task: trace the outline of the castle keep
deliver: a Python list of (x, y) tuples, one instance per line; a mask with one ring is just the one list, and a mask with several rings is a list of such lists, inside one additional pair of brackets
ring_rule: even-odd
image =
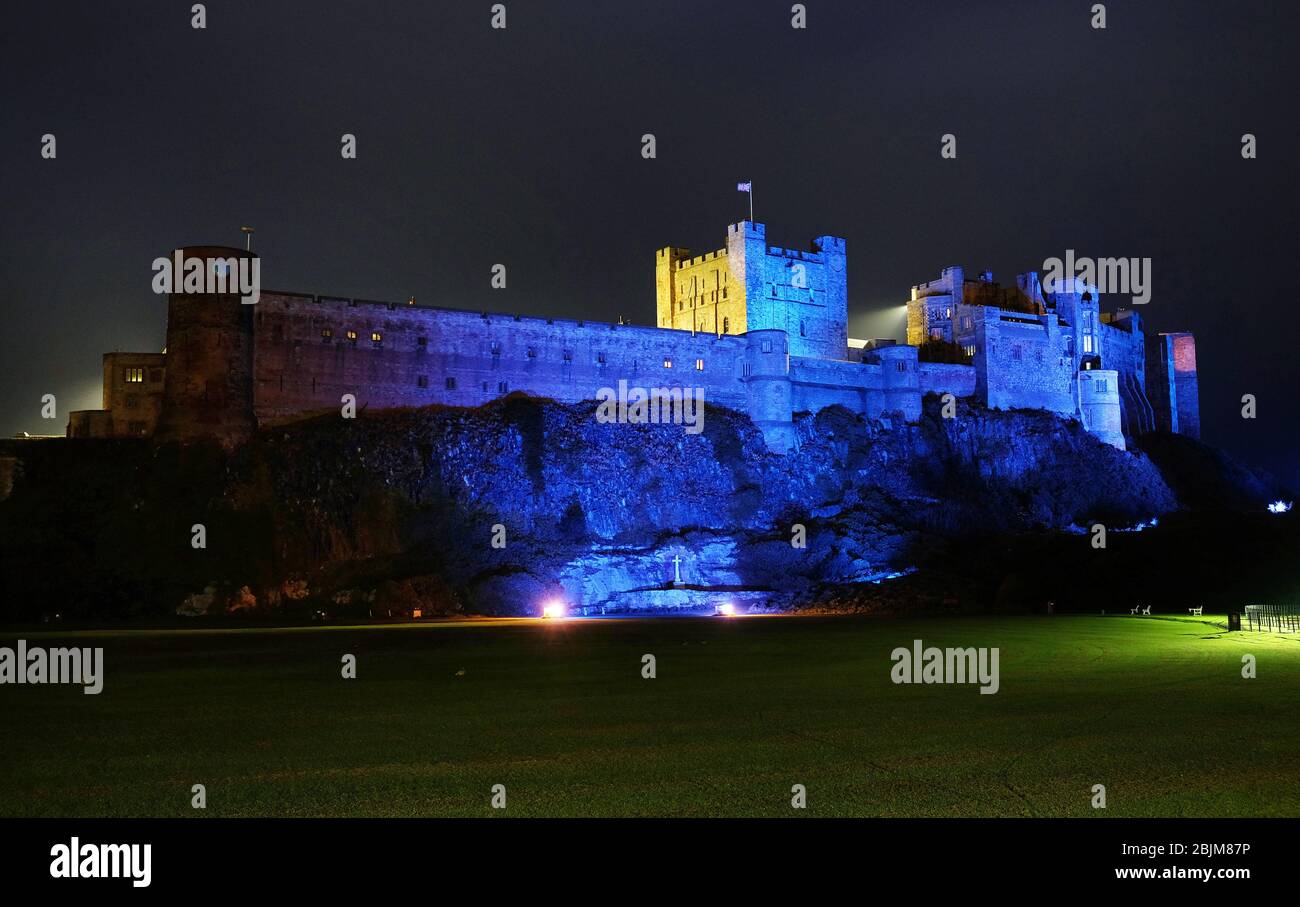
[[(104, 354), (104, 409), (70, 413), (69, 437), (144, 437), (181, 441), (206, 437), (237, 445), (259, 426), (340, 407), (343, 395), (352, 394), (359, 409), (441, 404), (473, 407), (516, 390), (565, 402), (588, 400), (623, 381), (644, 388), (704, 388), (705, 401), (749, 413), (775, 452), (794, 446), (793, 414), (839, 404), (868, 417), (919, 418), (924, 393), (949, 393), (998, 408), (1039, 408), (1080, 420), (1089, 431), (1116, 447), (1153, 428), (1199, 435), (1194, 337), (1186, 333), (1145, 337), (1137, 314), (1100, 315), (1096, 290), (1076, 280), (1045, 293), (1036, 273), (1021, 275), (1014, 288), (1002, 288), (986, 273), (968, 279), (960, 268), (945, 268), (939, 279), (911, 288), (906, 344), (848, 338), (846, 241), (819, 235), (806, 252), (767, 246), (764, 225), (745, 221), (728, 227), (726, 247), (698, 257), (676, 247), (656, 252), (656, 327), (520, 316), (264, 290), (254, 306), (232, 293), (170, 293), (166, 352)], [(252, 258), (256, 253), (223, 247), (189, 247), (185, 258)]]

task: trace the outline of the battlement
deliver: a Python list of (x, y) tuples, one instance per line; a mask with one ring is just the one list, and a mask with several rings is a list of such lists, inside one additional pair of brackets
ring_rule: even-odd
[(687, 260), (677, 260), (676, 265), (678, 270), (695, 266), (711, 261), (727, 257), (727, 249), (713, 251)]
[(766, 229), (765, 224), (748, 221), (742, 221), (738, 223), (728, 225), (727, 230), (727, 234), (729, 238), (740, 235), (755, 237), (765, 237), (765, 233)]
[[(725, 247), (692, 257), (685, 247), (656, 249), (656, 326), (541, 316), (279, 290), (263, 290), (255, 306), (230, 293), (169, 295), (166, 354), (106, 354), (104, 361), (105, 410), (76, 412), (68, 428), (73, 436), (137, 435), (183, 441), (206, 436), (238, 444), (260, 426), (337, 406), (350, 395), (358, 407), (476, 406), (517, 391), (567, 402), (589, 400), (621, 380), (644, 387), (701, 388), (710, 402), (748, 413), (775, 451), (793, 446), (792, 413), (838, 404), (865, 416), (919, 418), (922, 392), (972, 395), (990, 407), (1042, 409), (1081, 420), (1095, 435), (1122, 448), (1126, 437), (1161, 426), (1191, 434), (1199, 430), (1194, 339), (1190, 334), (1161, 334), (1146, 348), (1137, 314), (1101, 318), (1092, 288), (1078, 281), (1063, 282), (1060, 294), (1042, 294), (1036, 271), (1018, 276), (1015, 288), (1001, 289), (987, 270), (970, 279), (959, 266), (944, 268), (940, 279), (913, 286), (908, 309), (908, 343), (850, 341), (847, 335), (847, 244), (841, 237), (818, 235), (804, 251), (767, 244), (765, 225), (743, 221), (729, 226)], [(919, 360), (923, 344), (934, 339), (961, 346), (969, 365)], [(222, 247), (189, 247), (187, 252), (232, 252)], [(1155, 407), (1145, 392), (1154, 374)]]

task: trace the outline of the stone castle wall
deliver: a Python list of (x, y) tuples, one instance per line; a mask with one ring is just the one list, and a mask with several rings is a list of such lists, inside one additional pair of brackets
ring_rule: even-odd
[(601, 388), (617, 389), (620, 380), (645, 388), (705, 388), (705, 401), (745, 411), (749, 405), (745, 379), (746, 339), (615, 324), (513, 316), (265, 292), (257, 306), (253, 344), (253, 407), (259, 423), (295, 416), (305, 411), (339, 408), (342, 394), (354, 394), (358, 406), (378, 408), (437, 404), (475, 406), (517, 390), (566, 402), (595, 399)]
[(1075, 366), (1066, 353), (1065, 341), (1055, 315), (1034, 316), (1006, 313), (998, 309), (976, 308), (976, 351), (974, 359), (977, 394), (991, 407), (1004, 409), (1035, 408), (1069, 416), (1077, 413), (1073, 384)]
[(968, 397), (975, 394), (976, 382), (976, 373), (973, 365), (966, 365), (942, 363), (920, 362), (918, 366), (918, 385), (921, 394), (934, 393), (939, 394), (950, 393), (957, 397)]

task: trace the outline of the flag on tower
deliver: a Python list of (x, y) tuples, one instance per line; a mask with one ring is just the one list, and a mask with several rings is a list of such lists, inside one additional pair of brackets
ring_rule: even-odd
[(742, 182), (737, 184), (737, 191), (745, 192), (749, 193), (752, 192), (752, 182)]

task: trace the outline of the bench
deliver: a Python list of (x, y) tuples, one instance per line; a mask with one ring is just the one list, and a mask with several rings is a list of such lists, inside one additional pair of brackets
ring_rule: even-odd
[(1190, 615), (1197, 616), (1202, 616), (1203, 606), (1201, 607), (1189, 608), (1188, 610)]

